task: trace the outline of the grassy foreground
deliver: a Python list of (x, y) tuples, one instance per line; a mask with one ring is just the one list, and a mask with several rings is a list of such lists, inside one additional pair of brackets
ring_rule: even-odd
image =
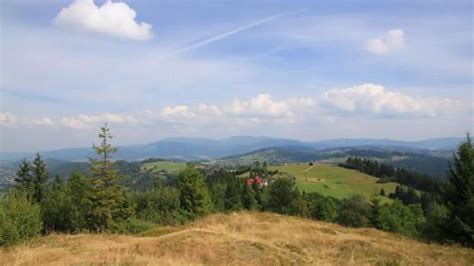
[[(383, 187), (387, 195), (395, 191), (396, 183), (377, 183), (378, 178), (357, 171), (344, 168), (333, 165), (325, 164), (314, 164), (312, 167), (307, 164), (287, 164), (289, 165), (271, 166), (270, 169), (275, 170), (293, 175), (296, 179), (297, 186), (301, 189), (307, 192), (317, 192), (323, 195), (338, 198), (346, 198), (355, 194), (362, 195), (369, 200), (372, 196), (379, 194)], [(387, 201), (388, 197), (380, 197)]]
[(266, 265), (474, 265), (474, 250), (463, 248), (422, 243), (405, 237), (372, 229), (355, 229), (342, 227), (338, 225), (298, 218), (266, 213), (255, 213), (243, 212), (230, 214), (215, 214), (185, 226), (161, 228), (147, 232), (141, 236), (87, 234), (71, 235), (54, 235), (38, 238), (29, 243), (0, 251), (0, 265), (102, 265), (106, 264), (125, 265)]

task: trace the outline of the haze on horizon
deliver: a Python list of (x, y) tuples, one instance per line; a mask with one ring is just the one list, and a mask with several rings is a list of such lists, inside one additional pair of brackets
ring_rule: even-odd
[(468, 131), (473, 132), (473, 56), (472, 1), (400, 1), (388, 3), (365, 1), (356, 5), (348, 2), (320, 1), (256, 2), (208, 1), (149, 1), (141, 0), (111, 1), (87, 0), (21, 1), (6, 0), (1, 2), (0, 124), (0, 151), (30, 151), (87, 146), (95, 140), (100, 125), (108, 121), (119, 145), (146, 143), (169, 137), (188, 137), (223, 138), (240, 135), (279, 137), (310, 141), (339, 138), (386, 138), (400, 140), (416, 140), (441, 137), (461, 137)]

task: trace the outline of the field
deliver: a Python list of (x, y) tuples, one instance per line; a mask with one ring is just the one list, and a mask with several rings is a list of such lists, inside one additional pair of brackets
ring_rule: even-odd
[(186, 168), (186, 163), (182, 162), (162, 161), (156, 161), (154, 162), (144, 163), (141, 167), (142, 172), (143, 171), (150, 171), (154, 173), (158, 173), (162, 171), (166, 171), (168, 173), (178, 173)]
[(35, 239), (29, 243), (0, 251), (0, 265), (162, 265), (382, 265), (472, 265), (474, 261), (474, 250), (456, 247), (421, 243), (405, 237), (367, 228), (358, 229), (346, 228), (338, 225), (267, 213), (244, 213), (237, 213), (212, 215), (185, 226), (158, 228), (140, 236), (95, 234), (61, 235), (52, 235)]
[[(310, 166), (307, 164), (288, 164), (280, 166), (271, 166), (270, 170), (278, 170), (290, 174), (296, 178), (296, 182), (298, 187), (306, 192), (317, 192), (326, 196), (332, 196), (338, 198), (345, 198), (351, 195), (360, 194), (368, 199), (375, 195), (379, 195), (381, 188), (385, 190), (386, 195), (394, 191), (397, 183), (376, 183), (377, 178), (359, 172), (359, 171), (342, 168), (334, 165), (326, 164), (317, 164)], [(386, 200), (389, 198), (382, 197)]]

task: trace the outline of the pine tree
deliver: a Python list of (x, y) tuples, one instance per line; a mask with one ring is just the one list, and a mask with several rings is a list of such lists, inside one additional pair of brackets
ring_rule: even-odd
[(93, 183), (92, 187), (93, 191), (92, 196), (93, 207), (91, 223), (91, 229), (101, 231), (109, 228), (114, 219), (123, 218), (127, 215), (127, 211), (123, 207), (125, 202), (125, 198), (123, 188), (119, 183), (121, 177), (115, 167), (115, 163), (111, 159), (111, 155), (118, 150), (114, 147), (113, 147), (110, 142), (112, 138), (107, 122), (101, 129), (98, 136), (101, 141), (99, 145), (93, 144), (93, 147), (100, 159), (90, 159), (91, 167), (91, 172), (93, 177), (92, 182)]
[(245, 184), (242, 189), (242, 194), (241, 198), (242, 204), (245, 209), (252, 210), (257, 209), (258, 205), (257, 198), (256, 200), (256, 195), (255, 191), (252, 187)]
[(31, 172), (32, 168), (30, 163), (25, 160), (23, 160), (18, 169), (16, 173), (15, 183), (17, 184), (17, 188), (25, 192), (27, 199), (31, 201), (33, 197), (34, 186), (33, 183), (33, 177)]
[(381, 228), (380, 224), (380, 212), (381, 208), (380, 199), (374, 197), (371, 201), (371, 206), (370, 222), (372, 226), (379, 229)]
[(469, 133), (466, 140), (459, 145), (456, 154), (453, 155), (453, 163), (449, 169), (449, 179), (444, 191), (444, 202), (449, 211), (444, 229), (447, 239), (453, 240), (469, 246), (474, 246), (474, 150)]
[(224, 206), (226, 210), (231, 211), (236, 211), (241, 209), (242, 207), (241, 197), (240, 192), (240, 183), (238, 179), (234, 178), (235, 179), (229, 182), (228, 182), (225, 193)]
[(193, 218), (197, 217), (202, 216), (209, 213), (211, 208), (211, 202), (206, 184), (205, 185), (203, 174), (197, 170), (192, 168), (193, 167), (189, 167), (178, 175), (178, 187), (180, 191), (180, 201), (181, 207), (186, 213), (189, 218)]
[(381, 188), (380, 193), (381, 196), (385, 196), (386, 194), (384, 188)]
[(40, 154), (38, 152), (33, 162), (32, 172), (33, 174), (33, 183), (34, 189), (33, 196), (33, 200), (37, 202), (41, 202), (43, 200), (45, 192), (45, 188), (46, 182), (48, 178), (48, 173), (46, 164), (41, 158)]

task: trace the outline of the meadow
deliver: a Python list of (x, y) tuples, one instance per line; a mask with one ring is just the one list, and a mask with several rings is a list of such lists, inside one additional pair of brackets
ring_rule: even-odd
[(295, 177), (297, 185), (300, 189), (306, 192), (317, 192), (325, 196), (330, 196), (341, 199), (346, 198), (352, 195), (357, 194), (361, 195), (368, 199), (374, 196), (379, 197), (384, 201), (389, 201), (389, 197), (380, 197), (380, 192), (383, 187), (387, 196), (394, 191), (397, 184), (392, 182), (386, 183), (377, 183), (377, 178), (360, 172), (328, 164), (318, 164), (310, 165), (306, 164), (289, 164), (277, 166), (271, 166), (269, 170), (277, 170), (283, 173), (287, 173)]
[(71, 235), (57, 234), (36, 238), (29, 242), (0, 251), (0, 265), (158, 265), (344, 265), (472, 265), (474, 261), (474, 250), (465, 248), (422, 243), (406, 237), (369, 228), (347, 228), (334, 224), (269, 213), (240, 212), (227, 214), (216, 214), (197, 220), (190, 224), (173, 227), (159, 227), (140, 235), (84, 234)]
[(153, 173), (158, 173), (162, 171), (166, 171), (168, 173), (178, 173), (182, 171), (186, 168), (186, 163), (182, 162), (166, 161), (155, 161), (153, 162), (148, 162), (141, 165), (141, 170), (144, 171), (150, 171)]

